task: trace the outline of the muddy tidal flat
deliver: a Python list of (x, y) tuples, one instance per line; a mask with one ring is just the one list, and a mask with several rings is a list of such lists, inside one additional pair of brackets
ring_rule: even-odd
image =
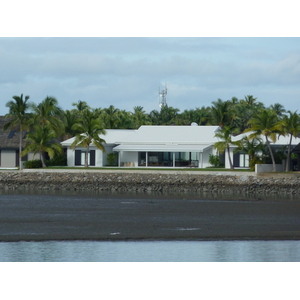
[(1, 191), (0, 196), (0, 241), (34, 241), (57, 240), (256, 240), (300, 240), (300, 199), (255, 197), (250, 199), (243, 197), (225, 197), (216, 196), (162, 195), (140, 194), (136, 195), (104, 193), (88, 194), (76, 192), (50, 193), (23, 193), (5, 192)]

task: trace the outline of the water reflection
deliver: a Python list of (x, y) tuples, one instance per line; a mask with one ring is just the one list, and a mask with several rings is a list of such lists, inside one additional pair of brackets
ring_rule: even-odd
[(48, 241), (46, 242), (4, 242), (0, 243), (0, 261), (3, 262), (300, 262), (300, 241), (129, 241), (108, 242), (90, 241)]

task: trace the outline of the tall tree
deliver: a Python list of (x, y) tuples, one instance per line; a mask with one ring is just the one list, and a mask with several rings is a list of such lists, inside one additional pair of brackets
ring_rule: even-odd
[(255, 166), (255, 164), (262, 160), (261, 159), (258, 153), (260, 152), (263, 153), (265, 148), (261, 138), (255, 137), (251, 139), (247, 138), (249, 137), (244, 137), (244, 138), (237, 142), (237, 145), (236, 152), (241, 151), (246, 152), (249, 156), (249, 165), (252, 170), (254, 170)]
[(33, 130), (27, 134), (26, 139), (27, 143), (23, 152), (22, 153), (22, 157), (30, 152), (32, 152), (35, 154), (39, 153), (42, 163), (43, 168), (47, 167), (45, 161), (44, 153), (47, 152), (50, 158), (53, 158), (56, 152), (61, 153), (63, 152), (62, 148), (60, 144), (54, 140), (56, 136), (55, 131), (48, 126), (44, 127), (38, 125), (33, 127)]
[(230, 128), (233, 124), (233, 121), (235, 117), (235, 112), (233, 106), (230, 101), (222, 101), (221, 99), (217, 99), (219, 100), (217, 101), (212, 102), (211, 112), (212, 116), (212, 121), (211, 119), (212, 124), (219, 125), (222, 129), (226, 126), (230, 126)]
[(269, 109), (261, 109), (249, 120), (250, 128), (248, 128), (243, 132), (253, 132), (249, 136), (249, 138), (259, 137), (260, 136), (264, 136), (271, 156), (273, 167), (273, 171), (276, 172), (276, 167), (274, 155), (270, 144), (271, 140), (275, 144), (277, 137), (277, 135), (281, 133), (282, 128), (279, 122), (278, 116), (273, 110)]
[(286, 111), (283, 105), (279, 104), (280, 103), (276, 103), (272, 105), (271, 104), (270, 109), (272, 110), (278, 115), (276, 116), (282, 117), (283, 115)]
[(82, 111), (86, 109), (90, 109), (89, 104), (88, 106), (87, 102), (79, 100), (77, 102), (73, 102), (72, 105), (73, 107), (74, 105), (80, 114)]
[(109, 129), (114, 129), (118, 128), (119, 116), (119, 109), (116, 108), (112, 105), (111, 105), (107, 108), (103, 109), (103, 112), (101, 116), (102, 117), (106, 128)]
[(224, 153), (225, 150), (227, 150), (228, 157), (230, 166), (230, 169), (233, 170), (234, 168), (231, 158), (230, 153), (230, 147), (231, 145), (235, 145), (236, 143), (232, 141), (232, 136), (233, 132), (230, 126), (225, 126), (215, 134), (215, 138), (216, 137), (221, 140), (219, 141), (214, 144), (214, 148), (218, 150), (220, 153)]
[(48, 127), (52, 129), (56, 132), (57, 135), (59, 135), (63, 132), (64, 128), (64, 125), (62, 120), (63, 118), (63, 113), (62, 109), (58, 106), (58, 102), (56, 98), (47, 96), (42, 102), (37, 105), (33, 105), (32, 107), (33, 111), (32, 126), (39, 124), (39, 126), (44, 127), (42, 128)]
[(22, 145), (23, 134), (24, 130), (28, 128), (28, 121), (31, 115), (27, 112), (30, 106), (29, 100), (29, 96), (25, 96), (25, 99), (23, 99), (23, 94), (20, 95), (22, 96), (12, 96), (13, 100), (7, 102), (5, 106), (9, 108), (9, 113), (5, 115), (5, 118), (9, 120), (8, 121), (4, 126), (4, 130), (7, 130), (9, 128), (19, 127), (20, 134), (19, 143), (19, 167), (21, 171), (22, 169), (22, 163), (21, 159)]
[(286, 168), (286, 172), (290, 171), (291, 150), (292, 138), (295, 137), (295, 138), (299, 135), (300, 131), (300, 117), (296, 110), (295, 112), (288, 111), (289, 115), (284, 115), (282, 120), (280, 123), (283, 136), (284, 135), (289, 135), (290, 138), (288, 146), (288, 150)]
[(133, 109), (132, 117), (135, 130), (136, 128), (137, 130), (140, 126), (149, 124), (148, 117), (148, 116), (144, 110), (143, 107), (139, 106), (135, 106)]
[(86, 148), (85, 163), (85, 167), (88, 168), (88, 156), (90, 145), (93, 144), (100, 150), (105, 151), (104, 144), (106, 143), (105, 140), (100, 137), (100, 135), (105, 135), (106, 132), (101, 125), (101, 120), (92, 112), (88, 110), (84, 110), (81, 115), (80, 119), (73, 125), (73, 129), (78, 132), (75, 137), (74, 141), (71, 145), (71, 149), (78, 147), (82, 147)]

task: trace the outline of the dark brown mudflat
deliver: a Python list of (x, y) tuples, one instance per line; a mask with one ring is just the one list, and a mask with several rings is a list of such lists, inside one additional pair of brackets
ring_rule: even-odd
[(148, 197), (125, 197), (121, 199), (117, 197), (107, 196), (76, 196), (72, 197), (60, 195), (53, 196), (41, 195), (30, 195), (22, 197), (2, 194), (0, 198), (0, 241), (81, 240), (116, 240), (139, 239), (193, 240), (210, 239), (300, 239), (300, 201), (293, 201), (284, 199), (277, 201), (213, 200), (192, 199), (188, 197), (180, 199)]

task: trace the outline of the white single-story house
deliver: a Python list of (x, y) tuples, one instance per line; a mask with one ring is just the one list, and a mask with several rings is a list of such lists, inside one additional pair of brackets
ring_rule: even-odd
[(218, 140), (214, 135), (220, 126), (195, 126), (142, 126), (137, 130), (126, 137), (126, 139), (116, 141), (117, 146), (112, 150), (119, 152), (119, 166), (139, 166), (148, 167), (152, 166), (159, 167), (183, 167), (190, 166), (204, 168), (209, 166), (209, 154), (216, 154), (216, 150), (212, 147)]
[[(103, 153), (93, 145), (90, 146), (89, 159), (89, 166), (102, 167), (107, 165), (107, 154), (114, 152), (118, 153), (118, 166), (131, 167), (195, 167), (204, 168), (210, 166), (209, 161), (209, 155), (218, 153), (212, 146), (219, 140), (215, 136), (216, 131), (219, 130), (219, 126), (199, 126), (195, 125), (191, 126), (142, 126), (137, 130), (106, 129), (106, 134), (100, 137), (106, 141), (105, 148), (107, 152)], [(70, 149), (70, 146), (74, 140), (74, 137), (61, 143), (63, 147), (67, 148), (67, 162), (68, 166), (83, 166), (86, 152), (86, 148), (80, 148)]]
[[(218, 151), (214, 148), (214, 144), (219, 140), (215, 136), (216, 132), (220, 129), (219, 126), (161, 126), (143, 125), (138, 130), (116, 129), (107, 129), (106, 134), (100, 137), (106, 141), (105, 148), (105, 153), (91, 144), (89, 154), (89, 165), (96, 167), (103, 167), (108, 165), (107, 155), (110, 153), (118, 153), (117, 166), (122, 167), (194, 167), (205, 168), (210, 166), (209, 159), (209, 155), (217, 155)], [(71, 149), (70, 147), (74, 140), (74, 137), (61, 143), (62, 146), (67, 149), (67, 162), (68, 166), (84, 166), (86, 152), (86, 148), (79, 148)], [(247, 153), (240, 152), (234, 153), (237, 146), (231, 145), (230, 152), (231, 159), (235, 168), (249, 168), (249, 157)], [(280, 136), (275, 143), (271, 144), (273, 148), (278, 148), (287, 147), (289, 141), (289, 137)], [(220, 155), (221, 161), (225, 164), (225, 168), (229, 170), (230, 166), (227, 150), (224, 155)], [(232, 140), (237, 141), (250, 134), (250, 132), (233, 137)], [(293, 138), (292, 149), (296, 147), (300, 142), (300, 138)], [(261, 138), (265, 144), (265, 137)]]

